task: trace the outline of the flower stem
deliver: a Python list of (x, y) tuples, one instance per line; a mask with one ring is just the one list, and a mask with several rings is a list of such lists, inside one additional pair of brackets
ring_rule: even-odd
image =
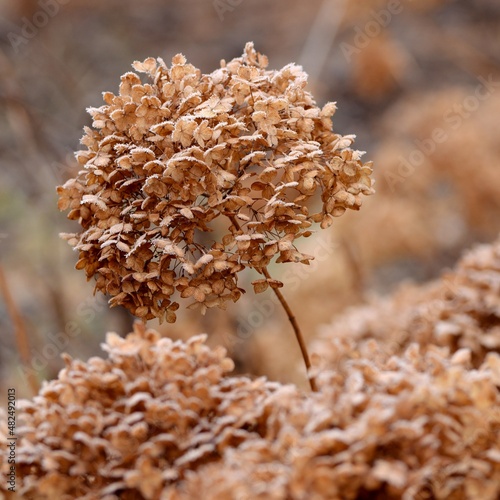
[[(312, 391), (317, 392), (317, 387), (314, 378), (310, 376), (311, 364), (305, 341), (301, 332), (301, 330), (293, 313), (289, 305), (280, 290), (274, 287), (272, 288), (280, 303), (284, 309), (292, 326), (301, 351), (302, 356), (306, 367), (307, 377)], [(228, 215), (228, 216), (236, 230), (240, 231), (241, 227), (234, 215)], [(272, 279), (266, 267), (262, 268), (262, 272), (267, 280)]]
[[(305, 341), (304, 340), (301, 330), (293, 313), (289, 305), (281, 292), (278, 288), (273, 288), (274, 292), (285, 311), (291, 324), (298, 342), (307, 371), (307, 375), (312, 391), (317, 392), (317, 387), (314, 378), (310, 374), (311, 364)], [(261, 270), (267, 279), (272, 279), (266, 267)]]

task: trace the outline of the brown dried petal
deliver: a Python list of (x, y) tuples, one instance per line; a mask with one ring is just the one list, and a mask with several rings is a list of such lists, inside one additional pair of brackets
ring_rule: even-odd
[[(214, 305), (224, 307), (227, 300), (237, 300), (243, 291), (237, 287), (238, 273), (248, 266), (262, 271), (279, 252), (278, 262), (308, 262), (307, 258), (295, 249), (295, 240), (310, 233), (305, 230), (315, 221), (325, 228), (348, 209), (359, 210), (362, 195), (371, 194), (371, 165), (361, 163), (361, 153), (349, 149), (355, 136), (333, 133), (331, 119), (337, 105), (329, 103), (320, 109), (306, 88), (307, 76), (300, 67), (290, 64), (279, 70), (267, 70), (267, 59), (249, 43), (241, 57), (225, 63), (211, 74), (202, 74), (179, 53), (168, 67), (163, 60), (150, 58), (132, 65), (139, 74), (129, 72), (122, 76), (119, 95), (104, 93), (104, 106), (89, 109), (94, 128), (86, 128), (82, 143), (85, 148), (77, 154), (81, 172), (58, 188), (60, 210), (69, 210), (68, 218), (80, 221), (81, 231), (67, 239), (79, 253), (77, 268), (85, 271), (88, 278), (96, 277), (96, 289), (111, 296), (110, 305), (122, 305), (141, 318), (173, 321), (175, 316), (166, 303), (176, 294), (193, 297), (203, 310)], [(309, 203), (315, 200), (322, 205), (320, 214), (309, 215)], [(176, 282), (189, 276), (189, 286)]]

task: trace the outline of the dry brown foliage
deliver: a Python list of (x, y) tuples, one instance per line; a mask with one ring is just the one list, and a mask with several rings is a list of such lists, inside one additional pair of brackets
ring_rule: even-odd
[[(358, 348), (352, 340), (333, 339), (330, 348), (336, 352), (335, 360), (318, 375), (319, 393), (305, 394), (294, 386), (226, 375), (234, 367), (222, 349), (210, 350), (200, 335), (186, 343), (165, 339), (137, 322), (134, 332), (124, 339), (109, 333), (104, 349), (109, 353), (108, 359), (92, 358), (86, 363), (66, 357), (66, 366), (55, 380), (47, 383), (33, 401), (21, 401), (22, 425), (18, 428), (17, 459), (18, 492), (26, 498), (179, 499), (199, 498), (216, 499), (431, 498), (442, 499), (467, 498), (496, 499), (500, 491), (500, 357), (495, 353), (488, 354), (479, 369), (470, 369), (470, 352), (463, 348), (450, 357), (447, 350), (433, 345), (423, 350), (414, 344), (399, 356), (389, 356), (383, 345), (370, 340)], [(3, 461), (0, 476), (9, 468)]]
[[(500, 366), (499, 243), (478, 248), (465, 257), (455, 270), (428, 286), (407, 286), (388, 299), (375, 299), (324, 328), (317, 348), (323, 359), (319, 395), (306, 395), (294, 387), (227, 376), (231, 364), (221, 351), (210, 352), (198, 338), (188, 343), (171, 343), (140, 327), (124, 341), (109, 337), (110, 360), (67, 361), (67, 369), (32, 402), (22, 402), (20, 486), (29, 491), (24, 498), (201, 498), (314, 498), (391, 498), (500, 499)], [(496, 1), (460, 2), (451, 10), (439, 9), (448, 0), (427, 0), (410, 4), (346, 66), (334, 61), (316, 84), (357, 117), (356, 131), (380, 132), (378, 198), (353, 221), (343, 216), (336, 226), (340, 237), (356, 247), (368, 272), (407, 256), (434, 263), (434, 272), (474, 238), (484, 241), (497, 232), (499, 206), (497, 118), (500, 101), (495, 94), (455, 130), (442, 119), (474, 91), (475, 75), (498, 74), (494, 48), (499, 36)], [(259, 260), (245, 257), (265, 242), (253, 242), (248, 207), (227, 211), (207, 222), (202, 236), (197, 225), (208, 214), (180, 196), (165, 212), (172, 228), (185, 233), (195, 226), (194, 245), (171, 257), (166, 283), (155, 263), (178, 244), (159, 249), (151, 242), (166, 238), (158, 230), (157, 214), (132, 223), (116, 213), (115, 196), (132, 206), (129, 213), (155, 213), (156, 207), (138, 204), (155, 196), (120, 184), (137, 178), (140, 190), (146, 187), (148, 149), (161, 164), (164, 159), (155, 141), (146, 142), (119, 132), (105, 134), (113, 118), (127, 120), (126, 108), (147, 121), (151, 97), (164, 98), (156, 82), (174, 69), (147, 59), (145, 69), (157, 64), (145, 82), (129, 73), (129, 95), (111, 96), (103, 109), (107, 125), (88, 132), (82, 164), (94, 160), (87, 173), (101, 172), (102, 197), (82, 199), (85, 194), (96, 195), (83, 173), (76, 181), (82, 192), (72, 194), (73, 209), (81, 211), (88, 226), (70, 243), (95, 245), (91, 251), (79, 247), (82, 268), (98, 256), (104, 259), (88, 277), (96, 276), (103, 291), (144, 317), (154, 317), (166, 306), (166, 320), (174, 321), (176, 305), (170, 302), (177, 278), (187, 278), (174, 293), (192, 297), (202, 308), (239, 297), (237, 274), (244, 266), (259, 269)], [(321, 2), (294, 2), (241, 4), (226, 24), (233, 34), (243, 32), (248, 19), (265, 28), (267, 44), (283, 50), (301, 42), (307, 18)], [(329, 269), (295, 294), (312, 337), (319, 310), (349, 302), (345, 267), (336, 255), (321, 267)], [(195, 4), (175, 15), (177, 46), (204, 46), (204, 56), (231, 45), (210, 2)], [(192, 157), (204, 161), (208, 150), (193, 134), (203, 123), (241, 141), (237, 127), (228, 133), (221, 113), (213, 118), (194, 117), (196, 130), (166, 128), (176, 155), (195, 146), (203, 152)], [(400, 172), (399, 158), (415, 150), (414, 138), (426, 141), (436, 127), (445, 127), (449, 138), (412, 171)], [(335, 41), (354, 42), (353, 25), (362, 28), (387, 1), (378, 0), (368, 3), (346, 1), (345, 30)], [(217, 259), (212, 240), (222, 242), (222, 251), (239, 270), (224, 271), (217, 285), (205, 276), (204, 254)], [(129, 260), (125, 245), (136, 242), (136, 235), (145, 235), (142, 247), (156, 254), (141, 267), (122, 273)], [(130, 162), (117, 179), (111, 176), (121, 153), (115, 147), (132, 147), (123, 153)], [(357, 116), (358, 102), (346, 106), (345, 93), (374, 106)], [(274, 365), (280, 356), (267, 335), (267, 347), (257, 362), (267, 355)], [(146, 104), (135, 102), (133, 87), (151, 89), (157, 94), (144, 95)], [(268, 152), (269, 138), (261, 122), (263, 138), (254, 150)], [(88, 232), (117, 248), (100, 251)], [(10, 166), (17, 173), (22, 162), (39, 164), (26, 154)], [(36, 85), (28, 85), (34, 103), (53, 102), (36, 94)], [(179, 103), (191, 90), (181, 85), (173, 90)], [(76, 0), (64, 8), (81, 16), (78, 6), (90, 4)], [(316, 299), (319, 288), (323, 297), (334, 297), (326, 307)], [(114, 58), (126, 53), (117, 37)], [(270, 245), (283, 235), (264, 232)], [(37, 6), (22, 2), (30, 19)], [(259, 281), (257, 291), (280, 283)], [(91, 2), (93, 11), (106, 9), (104, 2)], [(105, 144), (114, 134), (121, 138), (112, 147)], [(255, 222), (266, 221), (258, 205)], [(116, 291), (123, 286), (129, 295), (116, 298)], [(256, 63), (264, 81), (270, 72)], [(69, 60), (69, 70), (79, 79), (80, 73)], [(258, 179), (252, 178), (236, 188), (247, 188)], [(246, 170), (258, 178), (260, 165)], [(161, 15), (160, 30), (164, 31), (168, 16)], [(71, 103), (87, 94), (74, 91)], [(224, 243), (226, 234), (234, 239), (233, 247)], [(231, 154), (240, 155), (239, 147), (231, 145)], [(94, 37), (99, 53), (103, 38)], [(463, 70), (474, 80), (466, 85)], [(232, 229), (224, 220), (234, 216)], [(34, 142), (23, 138), (20, 147)], [(38, 142), (50, 144), (50, 135)]]
[(349, 340), (339, 340), (335, 345), (337, 354), (336, 363), (319, 375), (320, 393), (306, 398), (291, 386), (283, 386), (266, 400), (265, 432), (236, 449), (228, 450), (222, 463), (213, 463), (190, 475), (168, 498), (177, 499), (196, 498), (196, 492), (205, 491), (207, 499), (369, 499), (497, 499), (500, 492), (500, 395), (500, 356), (491, 353), (480, 370), (468, 370), (469, 354), (465, 349), (451, 357), (435, 346), (423, 354), (415, 344), (401, 356), (389, 358), (383, 349), (373, 341), (367, 343), (362, 353)]
[(108, 499), (121, 492), (121, 498), (156, 498), (165, 486), (183, 477), (187, 470), (194, 469), (200, 464), (219, 459), (224, 448), (235, 446), (253, 435), (253, 422), (263, 399), (274, 390), (274, 384), (246, 378), (223, 378), (234, 366), (222, 348), (211, 350), (203, 344), (204, 336), (193, 337), (186, 343), (172, 341), (136, 322), (134, 331), (125, 340), (114, 334), (109, 334), (103, 348), (110, 354), (107, 360), (95, 357), (85, 363), (65, 356), (66, 368), (60, 372), (58, 379), (48, 382), (32, 401), (23, 401), (19, 408), (22, 424), (17, 430), (20, 436), (16, 459), (17, 475), (21, 483), (18, 491), (27, 498), (94, 498), (97, 493)]
[[(110, 305), (124, 305), (135, 315), (145, 319), (159, 318), (173, 323), (178, 304), (170, 299), (174, 293), (194, 298), (194, 306), (208, 307), (223, 306), (227, 300), (237, 301), (244, 290), (237, 286), (237, 274), (247, 266), (262, 272), (275, 256), (278, 262), (309, 262), (311, 257), (298, 251), (293, 243), (297, 238), (310, 235), (309, 227), (317, 221), (324, 228), (348, 209), (359, 210), (362, 194), (371, 194), (370, 165), (360, 162), (361, 152), (350, 149), (354, 136), (342, 136), (333, 132), (331, 118), (337, 108), (332, 102), (319, 109), (306, 89), (307, 76), (300, 67), (290, 64), (278, 71), (266, 71), (267, 57), (257, 53), (249, 42), (242, 57), (232, 60), (210, 74), (203, 74), (180, 55), (174, 57), (170, 68), (160, 59), (134, 63), (135, 71), (148, 75), (149, 83), (143, 83), (137, 73), (123, 74), (119, 96), (104, 93), (105, 106), (89, 110), (94, 120), (93, 129), (87, 128), (82, 143), (88, 148), (76, 155), (83, 168), (75, 178), (58, 188), (60, 210), (70, 209), (68, 216), (82, 224), (82, 232), (65, 236), (80, 254), (76, 269), (84, 269), (88, 278), (96, 276), (96, 289), (111, 296)], [(256, 293), (282, 284), (266, 277), (253, 283)], [(313, 194), (319, 198), (320, 208), (310, 204)]]
[(329, 348), (332, 339), (347, 338), (360, 342), (369, 339), (375, 339), (385, 346), (388, 353), (399, 354), (413, 342), (418, 342), (421, 346), (434, 345), (449, 348), (452, 353), (465, 347), (471, 351), (473, 366), (480, 366), (488, 352), (500, 353), (500, 238), (495, 243), (488, 245), (481, 245), (466, 254), (452, 271), (445, 273), (440, 279), (425, 286), (408, 285), (401, 288), (394, 296), (383, 299), (375, 297), (369, 305), (353, 308), (327, 326), (323, 327), (319, 338), (315, 342), (315, 350), (330, 363), (336, 356), (336, 348)]

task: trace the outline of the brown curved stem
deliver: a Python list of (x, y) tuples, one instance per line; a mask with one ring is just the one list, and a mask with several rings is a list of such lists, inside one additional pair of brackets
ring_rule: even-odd
[[(293, 313), (289, 305), (281, 292), (278, 288), (273, 288), (273, 292), (274, 292), (285, 311), (291, 324), (298, 342), (307, 371), (307, 375), (311, 389), (315, 392), (317, 392), (317, 387), (314, 378), (310, 374), (311, 364), (305, 341), (304, 340), (301, 330)], [(266, 267), (261, 270), (267, 279), (272, 279)]]
[[(314, 379), (310, 374), (311, 364), (305, 341), (304, 340), (301, 330), (293, 313), (289, 305), (280, 290), (273, 287), (273, 290), (279, 301), (286, 313), (291, 324), (300, 348), (303, 359), (306, 366), (308, 380), (312, 391), (317, 392), (317, 387)], [(240, 224), (232, 214), (229, 218), (237, 230), (241, 230)], [(266, 267), (262, 268), (262, 272), (268, 280), (272, 279)]]

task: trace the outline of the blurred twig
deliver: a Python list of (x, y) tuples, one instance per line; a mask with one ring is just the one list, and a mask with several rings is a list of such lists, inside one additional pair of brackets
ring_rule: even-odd
[(353, 244), (353, 242), (344, 237), (341, 240), (341, 245), (344, 251), (347, 264), (351, 272), (352, 288), (358, 298), (361, 302), (365, 302), (366, 278), (361, 257), (360, 257), (357, 245)]
[[(5, 105), (5, 114), (17, 144), (17, 150), (23, 152), (24, 163), (26, 167), (26, 174), (33, 180), (32, 185), (36, 187), (39, 193), (44, 193), (47, 189), (47, 180), (51, 180), (49, 164), (56, 162), (64, 163), (64, 155), (52, 140), (45, 127), (43, 121), (23, 91), (23, 86), (19, 80), (16, 66), (0, 48), (0, 104)], [(32, 163), (40, 165), (38, 169), (31, 168)], [(44, 175), (40, 175), (40, 168), (44, 169)], [(39, 161), (41, 156), (46, 161)], [(57, 179), (58, 183), (64, 179)]]
[(313, 83), (317, 82), (325, 65), (327, 58), (336, 36), (338, 28), (343, 17), (346, 0), (323, 0), (312, 25), (310, 29), (299, 60), (300, 64), (305, 67), (310, 78)]
[(17, 347), (22, 362), (26, 368), (28, 381), (33, 394), (37, 394), (39, 387), (38, 381), (30, 369), (30, 363), (31, 359), (30, 354), (29, 342), (24, 322), (10, 292), (10, 290), (1, 266), (0, 267), (0, 291), (2, 295), (13, 324), (14, 328)]

